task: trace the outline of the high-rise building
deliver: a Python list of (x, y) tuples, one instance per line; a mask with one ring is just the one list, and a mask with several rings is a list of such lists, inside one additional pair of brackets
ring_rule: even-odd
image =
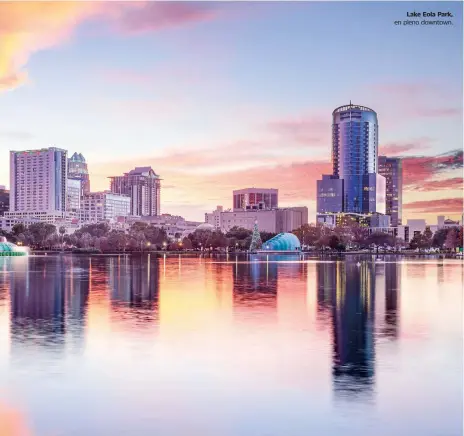
[(68, 161), (68, 178), (72, 179), (76, 179), (81, 181), (82, 194), (86, 194), (90, 193), (90, 181), (87, 163), (86, 163), (85, 159), (81, 153), (77, 153), (75, 152)]
[(233, 190), (233, 210), (268, 210), (278, 208), (278, 189), (249, 188), (245, 189), (237, 190)]
[(77, 213), (81, 207), (82, 189), (82, 181), (78, 179), (67, 179), (67, 212), (72, 213)]
[(53, 222), (55, 218), (64, 218), (66, 213), (67, 191), (67, 151), (53, 147), (44, 149), (25, 151), (10, 151), (10, 197), (9, 212), (4, 215), (12, 217), (36, 218), (42, 221), (49, 221)]
[(151, 167), (136, 167), (135, 169), (121, 176), (117, 176), (111, 177), (110, 188), (111, 192), (129, 196), (131, 201), (130, 215), (139, 216), (155, 216), (160, 215), (160, 190), (161, 180)]
[(333, 119), (332, 132), (332, 159), (333, 171), (332, 175), (326, 175), (317, 182), (318, 198), (318, 215), (340, 213), (371, 214), (376, 213), (385, 214), (385, 178), (378, 173), (378, 130), (377, 115), (373, 110), (363, 106), (355, 105), (351, 104), (335, 109), (332, 115)]
[(9, 190), (8, 190), (4, 187), (6, 186), (0, 185), (0, 216), (3, 216), (9, 209), (9, 201), (10, 195)]
[(396, 157), (379, 156), (379, 172), (386, 180), (386, 214), (391, 217), (391, 224), (394, 228), (402, 224), (402, 162), (400, 158)]
[(100, 192), (90, 193), (82, 197), (80, 212), (80, 221), (84, 223), (97, 223), (105, 221), (110, 222), (114, 222), (119, 217), (125, 217), (129, 215), (131, 201), (129, 196), (117, 194), (107, 191), (105, 192)]

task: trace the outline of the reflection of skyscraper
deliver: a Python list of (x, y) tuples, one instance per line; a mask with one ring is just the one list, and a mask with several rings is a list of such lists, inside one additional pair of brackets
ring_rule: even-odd
[(11, 316), (11, 328), (12, 346), (30, 342), (35, 344), (39, 343), (45, 346), (50, 346), (56, 349), (57, 345), (64, 346), (65, 324), (65, 279), (63, 263), (63, 258), (54, 259), (44, 263), (40, 258), (30, 258), (23, 272), (16, 270), (11, 276), (10, 286)]
[(80, 351), (84, 348), (85, 328), (88, 305), (90, 289), (89, 270), (88, 272), (89, 262), (89, 258), (78, 258), (71, 260), (71, 265), (66, 270), (66, 331), (67, 341), (73, 350)]
[(396, 338), (398, 335), (399, 313), (398, 303), (399, 303), (400, 280), (401, 274), (401, 265), (395, 262), (387, 262), (385, 265), (385, 332), (384, 330), (385, 335), (392, 338)]
[(154, 321), (158, 316), (157, 312), (159, 295), (159, 260), (154, 256), (141, 257), (143, 258), (132, 257), (128, 258), (120, 257), (116, 259), (109, 259), (109, 279), (111, 290), (111, 305), (113, 309), (113, 313), (116, 317), (121, 316), (129, 315), (137, 321), (146, 322)]
[(336, 288), (336, 270), (335, 264), (331, 263), (316, 263), (317, 289), (317, 309), (318, 319), (324, 318), (330, 309), (331, 305), (331, 300), (333, 293)]
[[(334, 263), (336, 286), (332, 290), (333, 354), (333, 367), (334, 387), (336, 394), (356, 394), (369, 390), (373, 382), (374, 370), (374, 335), (375, 283), (372, 263), (364, 262), (358, 266), (354, 261), (346, 261)], [(330, 286), (331, 280), (326, 284)]]

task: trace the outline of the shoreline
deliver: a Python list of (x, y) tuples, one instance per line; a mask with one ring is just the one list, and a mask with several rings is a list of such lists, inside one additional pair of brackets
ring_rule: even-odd
[(288, 255), (309, 256), (313, 255), (318, 256), (357, 256), (361, 255), (382, 256), (418, 256), (423, 257), (436, 256), (454, 258), (459, 259), (463, 257), (462, 253), (448, 252), (443, 252), (431, 253), (410, 251), (392, 252), (361, 251), (333, 252), (320, 250), (310, 251), (278, 253), (266, 253), (236, 252), (232, 251), (228, 252), (202, 251), (180, 251), (156, 250), (141, 252), (120, 252), (114, 251), (110, 252), (79, 252), (52, 250), (35, 250), (30, 252), (30, 255), (63, 255), (67, 256), (71, 255), (78, 256), (132, 256), (136, 257), (145, 256), (150, 254), (157, 255), (180, 255), (184, 256), (213, 255), (219, 256), (234, 255), (242, 256), (255, 255)]

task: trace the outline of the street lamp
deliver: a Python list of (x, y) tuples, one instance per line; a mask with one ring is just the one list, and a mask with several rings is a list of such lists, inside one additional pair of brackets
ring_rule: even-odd
[(167, 244), (165, 240), (163, 243), (163, 247), (165, 251), (166, 249)]

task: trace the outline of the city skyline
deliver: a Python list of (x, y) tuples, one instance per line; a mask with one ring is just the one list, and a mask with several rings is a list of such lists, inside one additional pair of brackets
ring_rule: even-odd
[[(331, 115), (333, 109), (350, 101), (373, 108), (379, 116), (379, 155), (402, 157), (404, 178), (403, 218), (425, 218), (433, 222), (438, 214), (460, 219), (462, 211), (462, 19), (462, 3), (440, 3), (439, 8), (454, 12), (454, 26), (440, 29), (440, 38), (436, 38), (436, 27), (394, 28), (393, 21), (402, 17), (409, 8), (409, 3), (337, 3), (249, 4), (187, 3), (68, 3), (48, 4), (36, 3), (0, 4), (0, 17), (8, 17), (8, 24), (0, 19), (0, 29), (5, 29), (8, 44), (0, 48), (0, 115), (8, 127), (0, 128), (0, 139), (3, 144), (0, 165), (0, 184), (8, 184), (8, 150), (38, 149), (54, 146), (84, 155), (89, 167), (92, 191), (108, 190), (108, 177), (124, 173), (138, 166), (149, 166), (164, 179), (161, 210), (198, 220), (219, 204), (230, 208), (230, 191), (251, 186), (279, 189), (280, 206), (308, 206), (311, 222), (316, 213), (316, 179), (330, 173)], [(339, 44), (345, 32), (362, 41), (354, 57)]]

